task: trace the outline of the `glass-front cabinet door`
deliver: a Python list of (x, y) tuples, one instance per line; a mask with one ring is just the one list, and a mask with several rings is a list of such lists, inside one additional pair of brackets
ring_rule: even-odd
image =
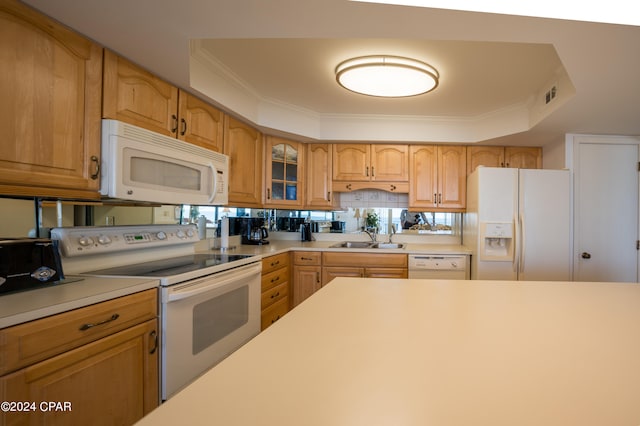
[(301, 207), (303, 204), (303, 160), (304, 151), (301, 143), (280, 138), (269, 136), (265, 145), (266, 173), (266, 183), (265, 206), (270, 207), (284, 206), (289, 207)]

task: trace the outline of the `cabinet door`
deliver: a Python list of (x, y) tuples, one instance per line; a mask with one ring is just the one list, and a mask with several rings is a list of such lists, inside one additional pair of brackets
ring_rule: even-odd
[(172, 85), (110, 51), (105, 49), (104, 58), (104, 71), (103, 82), (104, 86), (103, 107), (103, 117), (119, 120), (169, 136), (175, 136), (178, 129), (178, 89)]
[(369, 268), (369, 267), (365, 269), (365, 277), (370, 278), (408, 278), (408, 272), (407, 268)]
[(505, 162), (504, 153), (504, 147), (498, 146), (469, 146), (467, 149), (467, 173), (470, 174), (479, 166), (492, 167), (504, 167)]
[(364, 273), (365, 269), (362, 267), (346, 267), (335, 266), (331, 267), (322, 267), (322, 285), (326, 285), (336, 277), (353, 277), (360, 278), (364, 277)]
[(538, 169), (542, 168), (542, 149), (538, 147), (505, 147), (505, 167), (531, 169)]
[(333, 208), (332, 179), (332, 156), (330, 144), (307, 144), (306, 175), (306, 204), (309, 208), (318, 209)]
[(322, 285), (321, 276), (321, 267), (317, 266), (294, 266), (293, 305), (295, 307), (307, 298), (320, 289)]
[(342, 181), (370, 181), (370, 144), (333, 144), (333, 180)]
[(146, 322), (4, 376), (0, 378), (0, 401), (52, 401), (69, 402), (71, 406), (69, 411), (41, 411), (22, 413), (11, 412), (0, 414), (0, 424), (87, 424), (96, 425), (133, 424), (156, 407), (159, 401), (158, 382), (158, 337), (157, 319)]
[(438, 207), (449, 209), (463, 209), (466, 204), (466, 148), (463, 146), (449, 146), (443, 145), (438, 147)]
[(102, 48), (19, 2), (5, 1), (0, 3), (0, 76), (1, 109), (0, 122), (3, 134), (0, 144), (0, 189), (3, 194), (62, 197), (98, 198), (99, 180), (97, 165), (100, 157), (100, 116)]
[(370, 173), (372, 181), (407, 182), (409, 177), (408, 150), (408, 145), (371, 145), (371, 169)]
[(224, 153), (230, 157), (229, 177), (229, 193), (228, 204), (240, 207), (260, 207), (262, 202), (261, 192), (262, 184), (262, 134), (255, 129), (225, 114), (224, 147)]
[(270, 136), (266, 138), (265, 151), (265, 160), (266, 194), (265, 205), (269, 207), (302, 207), (303, 203), (303, 169), (304, 151), (300, 143)]
[(430, 145), (412, 145), (409, 150), (410, 168), (409, 195), (409, 206), (413, 208), (435, 208), (437, 200), (437, 159), (436, 146)]
[(180, 120), (178, 132), (178, 138), (187, 142), (218, 152), (223, 152), (224, 113), (185, 91), (179, 91), (179, 114)]

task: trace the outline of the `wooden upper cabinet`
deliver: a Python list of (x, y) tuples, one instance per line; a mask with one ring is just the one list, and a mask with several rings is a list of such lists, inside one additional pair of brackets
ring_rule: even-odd
[(0, 27), (3, 33), (0, 42), (0, 91), (2, 95), (0, 120), (3, 136), (0, 145), (0, 193), (14, 195), (64, 197), (95, 199), (99, 197), (99, 178), (97, 166), (100, 158), (100, 112), (102, 53), (101, 47), (16, 0), (0, 1)]
[(369, 173), (370, 161), (370, 144), (333, 144), (333, 180), (342, 181), (370, 181)]
[(542, 149), (539, 147), (514, 147), (492, 146), (469, 146), (467, 149), (467, 170), (468, 174), (472, 173), (478, 166), (493, 167), (503, 167), (520, 168), (537, 169), (542, 168)]
[(110, 51), (105, 49), (104, 60), (104, 77), (103, 117), (122, 121), (212, 150), (222, 152), (224, 121), (223, 112), (187, 92), (183, 91), (134, 64)]
[(229, 174), (229, 193), (228, 204), (240, 207), (262, 207), (262, 169), (263, 136), (259, 131), (244, 123), (229, 116), (225, 115), (224, 124), (224, 153), (230, 157)]
[(411, 145), (410, 150), (410, 161), (409, 208), (428, 209), (432, 211), (463, 211), (466, 204), (466, 147), (451, 145)]
[(442, 209), (448, 209), (452, 211), (456, 209), (464, 209), (466, 205), (466, 147), (460, 146), (443, 145), (438, 147), (438, 207)]
[(196, 97), (184, 91), (179, 91), (179, 108), (178, 108), (180, 120), (178, 132), (178, 139), (218, 152), (223, 152), (224, 113), (216, 108)]
[(370, 181), (389, 182), (407, 182), (409, 173), (408, 160), (408, 145), (362, 144), (333, 144), (333, 180), (339, 181), (362, 182)]
[(504, 167), (504, 147), (498, 146), (469, 146), (467, 149), (467, 171), (470, 175), (478, 166), (493, 167)]
[(178, 89), (174, 86), (110, 51), (105, 48), (104, 57), (104, 69), (103, 82), (104, 86), (103, 107), (103, 117), (122, 121), (169, 136), (175, 136), (178, 128)]
[(371, 180), (377, 181), (394, 182), (404, 182), (408, 181), (409, 174), (408, 153), (409, 149), (408, 145), (378, 145), (376, 144), (371, 146)]
[(306, 185), (305, 205), (311, 209), (330, 209), (335, 206), (337, 199), (336, 194), (332, 193), (332, 149), (330, 144), (316, 143), (309, 143), (307, 149), (305, 166), (306, 172)]
[(277, 137), (267, 136), (265, 146), (265, 184), (266, 190), (265, 207), (288, 207), (301, 208), (303, 204), (304, 192), (304, 144)]
[(505, 167), (532, 169), (538, 169), (542, 168), (542, 148), (538, 147), (505, 147)]

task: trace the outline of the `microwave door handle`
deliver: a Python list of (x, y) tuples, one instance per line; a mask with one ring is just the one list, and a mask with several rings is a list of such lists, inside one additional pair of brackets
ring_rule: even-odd
[(216, 196), (218, 184), (217, 171), (213, 164), (209, 162), (209, 168), (211, 171), (213, 182), (212, 189), (208, 203), (212, 203), (214, 200)]

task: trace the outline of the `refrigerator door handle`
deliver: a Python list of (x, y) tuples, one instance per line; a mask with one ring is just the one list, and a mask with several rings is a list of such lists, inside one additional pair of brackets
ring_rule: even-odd
[(520, 250), (519, 242), (520, 240), (520, 225), (518, 215), (514, 215), (513, 221), (515, 229), (514, 236), (515, 237), (513, 242), (514, 246), (514, 254), (512, 264), (513, 262), (513, 271), (516, 275), (516, 281), (517, 279), (517, 273), (519, 268)]
[(520, 213), (520, 235), (521, 235), (520, 239), (519, 262), (519, 270), (520, 274), (524, 274), (525, 262), (524, 263), (525, 256), (525, 239), (526, 235), (524, 223), (524, 213)]

